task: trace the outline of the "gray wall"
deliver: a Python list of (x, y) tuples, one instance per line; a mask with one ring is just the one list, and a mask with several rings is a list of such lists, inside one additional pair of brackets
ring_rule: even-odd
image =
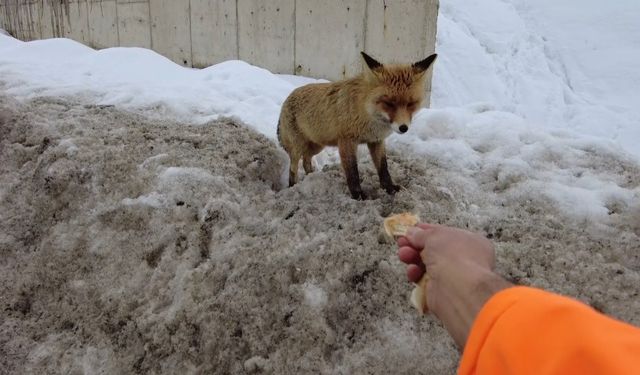
[(67, 37), (96, 48), (119, 46), (136, 46), (150, 48), (184, 66), (203, 67), (227, 60), (238, 58), (278, 73), (298, 74), (336, 80), (352, 75), (361, 69), (359, 51), (364, 50), (382, 61), (412, 62), (423, 58), (434, 51), (435, 45), (438, 0), (155, 0), (0, 0), (0, 26), (19, 39), (28, 40), (56, 37)]

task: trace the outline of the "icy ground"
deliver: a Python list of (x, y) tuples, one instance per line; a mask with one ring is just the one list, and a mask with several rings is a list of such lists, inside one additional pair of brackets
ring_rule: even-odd
[[(0, 296), (0, 366), (6, 373), (165, 373), (188, 374), (215, 373), (408, 373), (441, 374), (454, 372), (458, 358), (452, 341), (433, 317), (418, 317), (408, 302), (409, 286), (392, 244), (379, 235), (382, 218), (393, 212), (412, 211), (431, 221), (484, 231), (497, 244), (499, 272), (515, 282), (546, 288), (579, 298), (603, 312), (640, 325), (640, 206), (612, 201), (606, 213), (594, 220), (572, 215), (545, 195), (532, 177), (549, 173), (549, 158), (568, 171), (579, 171), (586, 181), (608, 181), (620, 192), (640, 184), (640, 168), (609, 152), (581, 144), (563, 145), (572, 151), (560, 153), (542, 143), (529, 175), (511, 176), (500, 171), (490, 157), (477, 159), (477, 167), (461, 165), (454, 168), (437, 153), (390, 153), (391, 174), (406, 188), (393, 199), (380, 190), (370, 161), (362, 158), (363, 186), (375, 199), (359, 203), (349, 198), (339, 165), (329, 164), (291, 189), (280, 189), (280, 170), (286, 165), (285, 156), (272, 141), (231, 120), (219, 120), (200, 126), (150, 119), (109, 107), (79, 104), (58, 99), (36, 99), (25, 104), (0, 96)], [(493, 139), (477, 141), (480, 152), (490, 156)], [(523, 148), (537, 140), (524, 138)]]

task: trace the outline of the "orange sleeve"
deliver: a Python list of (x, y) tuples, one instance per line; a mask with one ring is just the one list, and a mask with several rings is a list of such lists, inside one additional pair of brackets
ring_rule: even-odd
[(640, 329), (607, 317), (578, 301), (540, 290), (526, 287), (512, 287), (497, 293), (483, 307), (475, 320), (464, 350), (459, 369), (459, 375), (484, 374), (535, 374), (539, 375), (560, 374), (640, 374)]

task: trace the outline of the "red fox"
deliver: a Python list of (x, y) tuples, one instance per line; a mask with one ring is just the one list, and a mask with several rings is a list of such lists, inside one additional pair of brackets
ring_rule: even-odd
[(312, 157), (317, 154), (326, 146), (337, 146), (351, 196), (355, 199), (367, 199), (361, 188), (357, 162), (357, 145), (366, 143), (377, 171), (381, 186), (389, 195), (399, 191), (400, 187), (393, 182), (389, 173), (386, 158), (384, 140), (393, 131), (402, 135), (408, 131), (413, 115), (420, 107), (424, 98), (426, 72), (436, 59), (436, 53), (414, 64), (383, 65), (365, 53), (361, 52), (368, 69), (356, 77), (332, 83), (321, 83), (305, 85), (294, 90), (283, 103), (278, 125), (278, 140), (290, 157), (289, 187), (297, 183), (298, 162), (303, 159), (303, 168), (306, 174), (313, 172)]

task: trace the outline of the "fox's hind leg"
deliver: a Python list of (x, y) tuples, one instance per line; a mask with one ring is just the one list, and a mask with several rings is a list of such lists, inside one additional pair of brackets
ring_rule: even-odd
[(297, 178), (299, 163), (301, 156), (302, 156), (300, 151), (294, 149), (290, 151), (287, 150), (290, 159), (289, 178), (289, 187), (294, 186), (297, 182)]
[(312, 161), (312, 156), (308, 156), (307, 155), (303, 156), (303, 166), (304, 170), (307, 175), (314, 172), (314, 169)]
[(304, 170), (307, 175), (315, 171), (314, 170), (312, 160), (313, 156), (319, 153), (324, 147), (315, 143), (308, 142), (306, 149), (303, 154), (303, 166)]
[(297, 129), (294, 118), (286, 107), (287, 103), (285, 101), (278, 124), (277, 133), (278, 139), (281, 145), (287, 153), (290, 159), (289, 174), (289, 180), (288, 185), (290, 187), (296, 184), (299, 162), (303, 154), (303, 150), (299, 147), (305, 143), (301, 142), (300, 135)]

